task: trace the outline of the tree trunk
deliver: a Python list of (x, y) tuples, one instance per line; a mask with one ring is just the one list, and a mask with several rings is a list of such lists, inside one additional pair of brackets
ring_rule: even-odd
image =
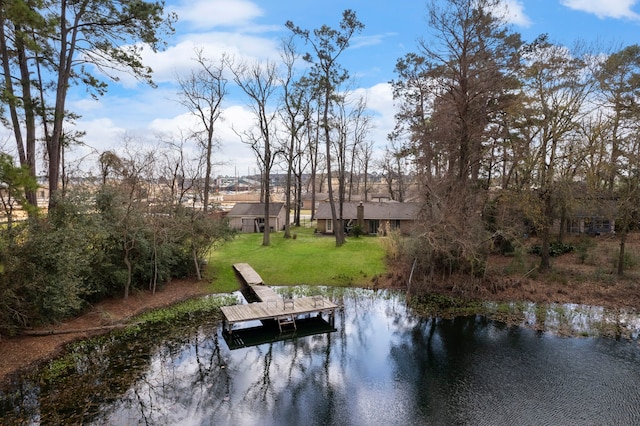
[(551, 197), (547, 194), (544, 198), (544, 204), (545, 208), (544, 212), (543, 225), (541, 233), (541, 259), (539, 269), (542, 272), (547, 272), (550, 268), (550, 246), (552, 214), (552, 202)]
[[(264, 201), (264, 217), (263, 246), (270, 246), (270, 193), (269, 171), (268, 160), (270, 163), (270, 157), (265, 156), (265, 170), (263, 179)], [(264, 153), (268, 152), (266, 148)]]
[[(295, 139), (294, 135), (291, 135), (290, 143), (287, 161), (287, 173), (285, 185), (285, 227), (284, 238), (286, 239), (291, 238), (290, 228), (291, 202), (291, 188), (294, 157)], [(292, 130), (295, 126), (295, 121), (291, 126)]]
[(213, 138), (211, 134), (207, 142), (206, 159), (206, 172), (204, 181), (203, 204), (203, 210), (205, 213), (208, 211), (209, 201), (209, 195), (211, 176), (212, 162), (211, 162)]
[(124, 300), (128, 299), (130, 287), (132, 280), (132, 266), (131, 262), (129, 258), (129, 250), (125, 248), (124, 261), (125, 264), (127, 268), (127, 279), (125, 285)]
[(291, 206), (291, 165), (289, 165), (289, 170), (288, 168), (285, 186), (286, 195), (285, 196), (285, 227), (284, 238), (291, 238), (290, 228)]
[[(20, 71), (21, 79), (23, 103), (25, 114), (26, 140), (26, 153), (21, 128), (20, 119), (17, 110), (9, 61), (10, 57), (6, 40), (4, 29), (5, 16), (0, 13), (0, 24), (2, 27), (0, 30), (0, 51), (4, 59), (2, 60), (5, 90), (10, 96), (12, 100), (8, 104), (13, 132), (15, 138), (19, 161), (21, 166), (29, 168), (30, 172), (33, 177), (37, 177), (35, 156), (36, 127), (33, 102), (31, 98), (31, 79), (28, 67), (24, 43), (19, 39), (16, 40), (16, 47)], [(37, 200), (35, 191), (26, 190), (25, 195), (28, 202), (36, 207)], [(16, 31), (20, 27), (16, 25)]]
[(197, 250), (195, 246), (196, 245), (192, 245), (192, 253), (194, 264), (194, 266), (196, 273), (197, 280), (200, 281), (202, 280), (202, 276), (198, 257)]
[(561, 244), (564, 241), (567, 218), (566, 209), (564, 208), (563, 207), (562, 212), (560, 218), (560, 226), (558, 240)]
[(344, 233), (342, 228), (341, 230), (341, 221), (339, 221), (336, 209), (333, 192), (332, 177), (330, 157), (330, 145), (328, 131), (327, 129), (327, 143), (326, 147), (327, 153), (327, 166), (328, 186), (329, 200), (332, 217), (332, 222), (335, 238), (337, 248), (338, 247), (342, 246), (344, 242)]
[(311, 173), (310, 177), (311, 193), (311, 221), (315, 220), (315, 210), (316, 202), (317, 184), (316, 180), (317, 174), (318, 150), (319, 134), (319, 130), (316, 125), (315, 139), (312, 143), (311, 138), (309, 138), (310, 148), (310, 153)]
[(620, 235), (619, 254), (617, 262), (617, 274), (620, 278), (624, 276), (624, 269), (625, 251), (625, 247), (627, 235), (627, 231), (623, 231)]

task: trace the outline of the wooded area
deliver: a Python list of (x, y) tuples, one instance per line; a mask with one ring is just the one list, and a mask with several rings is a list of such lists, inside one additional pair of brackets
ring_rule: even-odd
[[(631, 45), (606, 54), (578, 43), (571, 47), (553, 43), (551, 35), (542, 35), (530, 43), (524, 43), (496, 14), (500, 2), (493, 0), (451, 0), (447, 2), (432, 2), (429, 11), (429, 31), (416, 52), (401, 58), (396, 65), (397, 79), (393, 82), (395, 99), (401, 104), (396, 130), (392, 136), (396, 142), (395, 155), (411, 159), (424, 189), (421, 195), (424, 202), (422, 228), (407, 254), (429, 278), (459, 272), (482, 275), (487, 258), (497, 237), (508, 240), (515, 245), (526, 235), (537, 234), (542, 244), (539, 270), (543, 272), (550, 269), (550, 244), (556, 237), (561, 238), (569, 220), (578, 213), (595, 216), (606, 203), (616, 202), (615, 230), (620, 242), (618, 273), (623, 275), (625, 238), (629, 230), (638, 226), (638, 98), (640, 63), (640, 47)], [(559, 223), (559, 234), (551, 232), (555, 223)]]

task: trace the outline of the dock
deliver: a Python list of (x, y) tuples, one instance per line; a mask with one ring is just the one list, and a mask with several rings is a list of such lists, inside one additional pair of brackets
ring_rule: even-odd
[(224, 332), (222, 335), (230, 350), (232, 350), (265, 344), (278, 342), (279, 341), (316, 335), (321, 334), (326, 334), (337, 331), (334, 326), (331, 326), (324, 318), (314, 317), (309, 318), (300, 318), (297, 322), (297, 329), (292, 329), (281, 331), (276, 324), (272, 323), (254, 327), (238, 328), (231, 333)]
[(245, 263), (237, 263), (233, 265), (233, 267), (247, 285), (260, 285), (265, 284), (260, 276), (249, 264)]
[(228, 333), (232, 333), (233, 325), (238, 323), (257, 320), (262, 321), (276, 321), (281, 333), (286, 326), (296, 329), (296, 319), (302, 316), (309, 316), (314, 315), (321, 316), (326, 313), (329, 317), (329, 321), (332, 327), (335, 319), (335, 311), (339, 306), (323, 296), (289, 298), (279, 295), (272, 289), (265, 285), (258, 273), (249, 265), (245, 263), (233, 264), (234, 268), (244, 282), (253, 293), (258, 301), (253, 303), (221, 307), (224, 327)]

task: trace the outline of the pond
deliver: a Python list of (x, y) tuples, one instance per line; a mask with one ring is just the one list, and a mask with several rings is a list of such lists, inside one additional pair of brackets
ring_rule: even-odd
[[(427, 425), (528, 425), (533, 424), (566, 425), (640, 424), (640, 355), (635, 316), (615, 320), (631, 328), (628, 339), (594, 337), (561, 337), (554, 328), (567, 320), (562, 329), (578, 327), (577, 335), (586, 336), (597, 321), (611, 322), (607, 312), (595, 308), (579, 314), (559, 314), (558, 306), (547, 310), (549, 332), (508, 325), (478, 315), (446, 319), (418, 317), (407, 308), (403, 294), (386, 291), (347, 290), (332, 296), (345, 307), (336, 314), (334, 327), (314, 329), (319, 325), (300, 322), (297, 337), (260, 343), (260, 337), (230, 349), (217, 320), (198, 319), (183, 326), (109, 335), (77, 346), (64, 362), (50, 364), (39, 380), (24, 378), (0, 393), (0, 424), (227, 425)], [(533, 311), (542, 316), (540, 309), (525, 309), (523, 322), (541, 321), (531, 318)], [(568, 306), (567, 311), (576, 312), (576, 306)]]

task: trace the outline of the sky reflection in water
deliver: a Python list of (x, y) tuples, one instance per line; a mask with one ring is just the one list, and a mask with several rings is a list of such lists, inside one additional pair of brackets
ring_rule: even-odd
[(155, 424), (203, 425), (208, 424), (263, 425), (301, 424), (352, 425), (392, 424), (631, 424), (640, 422), (640, 395), (637, 385), (640, 381), (640, 352), (636, 342), (586, 338), (563, 338), (493, 322), (481, 317), (466, 317), (448, 321), (416, 318), (407, 312), (402, 296), (361, 291), (355, 292), (342, 300), (345, 307), (336, 320), (336, 332), (230, 351), (219, 336), (200, 335), (175, 353), (161, 353), (155, 357), (144, 379), (131, 388), (108, 416), (110, 422), (119, 424), (139, 422), (143, 417)]
[[(443, 320), (419, 318), (407, 311), (402, 294), (348, 289), (344, 294), (334, 295), (345, 308), (337, 314), (334, 332), (233, 350), (229, 349), (217, 324), (206, 324), (190, 335), (148, 343), (148, 357), (118, 394), (117, 400), (85, 396), (97, 406), (90, 414), (81, 401), (53, 402), (66, 392), (60, 388), (38, 390), (43, 423), (47, 423), (55, 410), (56, 420), (63, 419), (62, 409), (53, 407), (70, 405), (83, 412), (83, 424), (226, 425), (425, 425), (517, 425), (540, 424), (567, 425), (640, 424), (640, 349), (637, 341), (602, 338), (569, 338), (506, 325), (477, 316)], [(87, 379), (69, 378), (69, 382), (109, 383), (111, 361), (95, 360), (95, 364), (105, 366), (98, 377)], [(133, 354), (120, 351), (124, 360), (130, 360)]]

